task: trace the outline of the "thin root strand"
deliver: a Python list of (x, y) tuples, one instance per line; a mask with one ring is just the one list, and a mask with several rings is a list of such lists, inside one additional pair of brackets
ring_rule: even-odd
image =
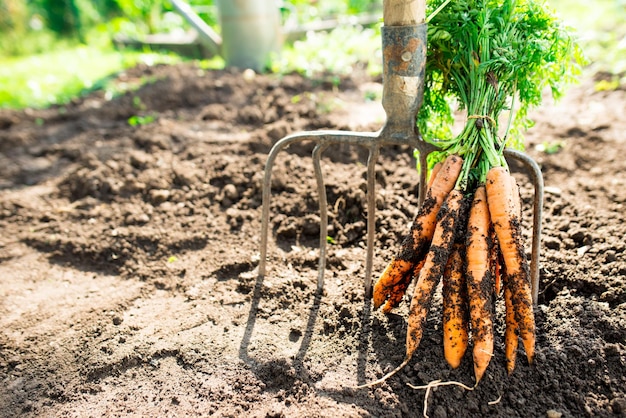
[(428, 400), (430, 393), (431, 389), (439, 386), (456, 385), (461, 387), (469, 391), (473, 391), (476, 386), (470, 387), (460, 382), (452, 381), (448, 381), (434, 380), (425, 385), (417, 386), (407, 383), (407, 385), (413, 389), (419, 390), (424, 389), (426, 390), (424, 401), (423, 415), (425, 418), (429, 418), (427, 414), (428, 406)]
[(384, 383), (387, 380), (398, 372), (408, 364), (411, 358), (409, 357), (408, 357), (398, 366), (393, 370), (381, 378), (375, 381), (371, 382), (361, 385), (356, 386), (355, 388), (358, 389), (376, 386), (376, 385)]

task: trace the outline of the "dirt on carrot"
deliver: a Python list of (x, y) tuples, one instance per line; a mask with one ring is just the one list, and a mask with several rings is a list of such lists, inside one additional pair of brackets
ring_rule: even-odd
[(462, 159), (452, 154), (431, 175), (430, 185), (427, 189), (425, 199), (416, 216), (409, 232), (402, 242), (400, 251), (390, 262), (374, 285), (373, 296), (375, 310), (389, 299), (384, 309), (387, 313), (400, 302), (413, 277), (419, 272), (427, 254), (436, 227), (438, 214), (447, 196), (454, 187), (463, 163)]
[(448, 363), (453, 369), (459, 366), (468, 346), (469, 332), (469, 312), (466, 277), (465, 272), (465, 247), (463, 243), (457, 242), (454, 246), (451, 253), (443, 276), (442, 295), (442, 313), (444, 357)]
[(494, 344), (494, 303), (493, 299), (494, 287), (494, 279), (491, 273), (490, 262), (490, 255), (493, 251), (490, 247), (489, 232), (491, 228), (491, 219), (484, 186), (479, 186), (476, 190), (473, 198), (467, 227), (466, 272), (473, 352), (474, 371), (476, 384), (481, 380), (493, 356)]

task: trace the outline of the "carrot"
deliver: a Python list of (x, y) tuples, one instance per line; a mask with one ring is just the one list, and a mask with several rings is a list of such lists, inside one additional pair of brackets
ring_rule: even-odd
[(504, 291), (505, 307), (505, 326), (506, 324), (505, 333), (505, 349), (506, 367), (508, 374), (512, 373), (515, 367), (518, 344), (519, 339), (518, 334), (518, 327), (517, 322), (515, 319), (513, 303), (510, 289), (507, 286)]
[(464, 209), (465, 203), (462, 191), (454, 189), (447, 197), (445, 203), (440, 210), (439, 220), (435, 230), (430, 248), (424, 265), (420, 271), (410, 306), (409, 311), (406, 347), (406, 359), (410, 359), (419, 346), (423, 332), (423, 326), (426, 320), (434, 291), (444, 272), (450, 252), (454, 243), (460, 216)]
[(430, 188), (435, 179), (443, 164), (442, 162), (439, 162), (435, 164), (431, 170), (430, 177), (427, 184), (427, 188)]
[[(513, 304), (512, 295), (510, 290), (507, 286), (504, 293), (505, 297), (505, 326), (505, 350), (506, 368), (509, 375), (514, 371), (515, 366), (519, 341), (519, 333), (517, 320), (515, 318), (515, 310)], [(511, 175), (509, 179), (513, 193), (510, 202), (513, 213), (521, 218), (521, 201), (517, 184), (515, 178)]]
[(403, 297), (411, 279), (411, 270), (413, 266), (413, 261), (401, 259), (395, 255), (374, 285), (373, 294), (374, 310), (385, 304), (384, 310), (386, 313), (399, 304)]
[(426, 256), (430, 242), (433, 236), (437, 220), (437, 215), (445, 198), (454, 187), (464, 161), (456, 155), (449, 155), (435, 175), (431, 177), (431, 184), (427, 190), (424, 202), (415, 218), (409, 234), (405, 238), (402, 243), (400, 252), (391, 261), (374, 285), (373, 293), (374, 309), (378, 308), (389, 299), (388, 306), (384, 307), (387, 313), (400, 302), (412, 278), (412, 272)]
[[(493, 270), (495, 275), (494, 279), (496, 296), (502, 292), (503, 284), (502, 276), (504, 273), (504, 260), (497, 241), (497, 236), (492, 224), (491, 234), (494, 245), (493, 247), (494, 253), (492, 253), (492, 261), (494, 264)], [(521, 218), (521, 200), (518, 187), (514, 177), (510, 175), (509, 179), (514, 192), (509, 202), (510, 205), (514, 214)]]
[[(383, 307), (382, 312), (386, 314), (390, 313), (393, 308), (399, 305), (406, 291), (408, 284), (402, 281), (392, 287), (389, 293), (389, 297)], [(413, 272), (406, 275), (406, 277), (417, 277), (419, 274), (419, 272), (424, 265), (425, 259), (413, 267)]]
[(496, 234), (492, 224), (489, 230), (489, 241), (490, 251), (489, 256), (490, 270), (493, 278), (494, 288), (494, 297), (497, 298), (500, 294), (502, 288), (501, 277), (501, 252), (500, 252)]
[(357, 387), (369, 387), (384, 382), (408, 364), (420, 344), (423, 333), (423, 329), (429, 309), (434, 291), (442, 276), (455, 240), (458, 226), (465, 212), (466, 203), (463, 194), (460, 190), (455, 189), (449, 193), (441, 207), (437, 216), (437, 221), (431, 244), (423, 266), (420, 270), (409, 310), (405, 357), (400, 365), (383, 377), (375, 381)]
[(528, 361), (532, 363), (535, 345), (535, 325), (530, 282), (530, 272), (523, 245), (523, 240), (519, 213), (517, 209), (518, 205), (515, 200), (519, 194), (516, 187), (510, 179), (510, 175), (505, 167), (494, 167), (488, 171), (486, 184), (487, 196), (492, 222), (495, 229), (502, 254), (506, 271), (505, 282), (505, 288), (511, 292), (511, 303), (514, 317), (518, 327), (517, 331), (522, 340)]
[(453, 368), (458, 367), (466, 351), (468, 343), (468, 302), (466, 282), (464, 271), (464, 246), (460, 243), (456, 243), (453, 247), (443, 277), (443, 287), (442, 291), (443, 299), (443, 334), (444, 356), (449, 365)]
[(473, 347), (474, 368), (476, 384), (481, 380), (492, 358), (494, 345), (493, 326), (493, 301), (492, 297), (494, 286), (490, 268), (490, 244), (489, 239), (490, 215), (484, 186), (479, 186), (475, 192), (470, 211), (467, 229), (466, 267), (467, 283)]

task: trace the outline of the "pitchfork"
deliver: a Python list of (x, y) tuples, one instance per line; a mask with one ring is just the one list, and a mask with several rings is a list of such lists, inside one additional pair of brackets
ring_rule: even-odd
[[(375, 167), (382, 146), (405, 145), (417, 150), (419, 157), (419, 206), (423, 203), (426, 188), (427, 156), (438, 148), (423, 140), (416, 128), (416, 117), (423, 100), (427, 26), (425, 22), (425, 0), (383, 0), (382, 50), (383, 54), (383, 89), (382, 104), (387, 120), (378, 132), (357, 132), (330, 130), (300, 132), (282, 138), (271, 149), (266, 162), (263, 182), (260, 257), (258, 275), (264, 277), (266, 272), (271, 178), (272, 168), (279, 152), (291, 144), (303, 141), (312, 141), (316, 143), (312, 153), (312, 158), (319, 197), (320, 224), (320, 242), (317, 291), (321, 292), (323, 288), (326, 257), (327, 229), (327, 198), (320, 163), (322, 154), (328, 146), (336, 144), (351, 144), (363, 147), (369, 150), (367, 162), (367, 235), (365, 281), (365, 296), (370, 297), (372, 288), (372, 271), (375, 235)], [(524, 153), (511, 149), (505, 149), (505, 157), (519, 162), (528, 169), (534, 187), (531, 274), (533, 302), (537, 304), (539, 277), (539, 257), (543, 194), (543, 178), (537, 163)]]

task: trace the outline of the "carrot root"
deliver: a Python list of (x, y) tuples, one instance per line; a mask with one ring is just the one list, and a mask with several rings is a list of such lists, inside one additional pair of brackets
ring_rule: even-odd
[(462, 192), (454, 189), (448, 196), (440, 211), (439, 219), (425, 263), (420, 272), (410, 306), (409, 310), (408, 325), (406, 341), (406, 356), (410, 358), (418, 348), (423, 334), (423, 328), (430, 306), (433, 294), (436, 287), (443, 275), (448, 258), (456, 237), (456, 230), (460, 215), (464, 210), (465, 202)]
[(494, 343), (493, 326), (493, 303), (492, 298), (494, 286), (490, 268), (490, 248), (489, 231), (491, 223), (485, 187), (480, 185), (476, 190), (472, 203), (468, 223), (466, 261), (467, 259), (467, 284), (472, 335), (475, 378), (477, 383), (481, 380), (493, 356)]
[(535, 325), (530, 282), (530, 271), (523, 244), (523, 237), (521, 232), (519, 191), (509, 172), (503, 167), (494, 167), (488, 171), (486, 184), (488, 201), (492, 222), (494, 226), (502, 255), (506, 272), (505, 281), (505, 290), (509, 289), (512, 310), (517, 326), (517, 332), (523, 343), (529, 364), (533, 362), (535, 347)]
[(400, 252), (392, 260), (374, 285), (373, 294), (374, 306), (375, 310), (390, 298), (392, 302), (384, 306), (387, 313), (400, 302), (412, 279), (412, 273), (415, 269), (426, 257), (437, 223), (437, 215), (444, 201), (455, 185), (464, 160), (455, 155), (450, 155), (437, 170), (433, 169), (424, 202), (415, 218), (410, 231), (402, 242)]
[(443, 278), (443, 330), (444, 356), (449, 365), (454, 369), (459, 366), (468, 346), (468, 301), (465, 274), (464, 273), (464, 262), (463, 245), (457, 242), (454, 246), (449, 258)]

